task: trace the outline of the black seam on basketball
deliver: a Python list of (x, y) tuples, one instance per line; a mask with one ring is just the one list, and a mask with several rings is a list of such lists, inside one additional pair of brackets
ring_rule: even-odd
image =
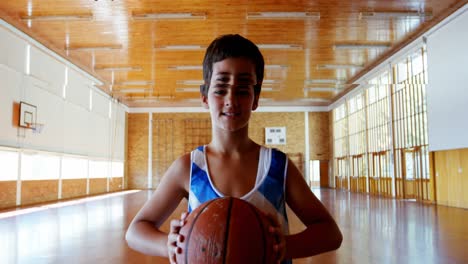
[(267, 248), (268, 244), (266, 239), (268, 234), (265, 233), (265, 228), (264, 228), (262, 219), (260, 214), (257, 210), (252, 204), (248, 203), (250, 206), (250, 207), (254, 213), (261, 228), (262, 233), (263, 247), (263, 263), (267, 264), (269, 264), (265, 262), (267, 261)]
[(227, 250), (227, 244), (229, 239), (230, 227), (231, 212), (232, 212), (233, 199), (230, 197), (229, 197), (225, 199), (229, 199), (229, 205), (226, 220), (226, 230), (225, 239), (223, 245), (223, 252), (224, 250), (223, 259), (223, 264), (227, 263), (226, 262)]
[(188, 264), (188, 254), (187, 250), (189, 247), (190, 239), (192, 232), (197, 220), (205, 208), (212, 203), (212, 202), (217, 199), (213, 199), (205, 204), (203, 208), (201, 208), (199, 212), (195, 217), (192, 222), (192, 224), (188, 232), (187, 237), (186, 239), (185, 237), (186, 244), (184, 252), (185, 256), (185, 263)]

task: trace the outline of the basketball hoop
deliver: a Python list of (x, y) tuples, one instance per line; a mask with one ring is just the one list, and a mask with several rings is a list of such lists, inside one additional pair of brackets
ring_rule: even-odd
[(25, 122), (25, 127), (23, 128), (30, 129), (31, 129), (34, 134), (38, 134), (41, 133), (44, 127), (44, 124), (38, 123), (33, 123)]
[(37, 123), (35, 124), (30, 128), (32, 128), (32, 132), (35, 134), (40, 134), (42, 131), (44, 127), (44, 124)]

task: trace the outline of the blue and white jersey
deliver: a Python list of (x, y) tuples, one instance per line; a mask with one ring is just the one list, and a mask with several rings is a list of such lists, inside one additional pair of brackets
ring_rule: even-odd
[[(260, 154), (256, 182), (254, 188), (249, 192), (240, 198), (251, 203), (261, 210), (276, 216), (283, 229), (285, 235), (289, 234), (285, 203), (285, 190), (287, 166), (287, 156), (279, 150), (267, 148), (262, 146), (260, 150)], [(208, 171), (205, 152), (205, 146), (201, 146), (191, 152), (191, 164), (190, 187), (188, 205), (189, 213), (203, 203), (216, 198), (225, 197), (213, 184)]]

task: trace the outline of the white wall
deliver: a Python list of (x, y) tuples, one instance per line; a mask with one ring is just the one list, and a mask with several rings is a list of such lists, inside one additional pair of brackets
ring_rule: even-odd
[(429, 147), (430, 151), (464, 148), (468, 148), (468, 27), (468, 6), (465, 6), (439, 28), (427, 36), (428, 83), (427, 85), (428, 131)]
[[(110, 160), (124, 160), (125, 132), (125, 106), (113, 100), (93, 85), (99, 81), (6, 23), (0, 19), (0, 146), (47, 151), (69, 154), (74, 154)], [(13, 105), (22, 101), (37, 106), (37, 122), (45, 125), (41, 133), (34, 133), (29, 129), (19, 128), (13, 121)], [(111, 105), (112, 113), (108, 113)], [(90, 108), (90, 96), (92, 103)], [(65, 98), (63, 92), (65, 88)]]

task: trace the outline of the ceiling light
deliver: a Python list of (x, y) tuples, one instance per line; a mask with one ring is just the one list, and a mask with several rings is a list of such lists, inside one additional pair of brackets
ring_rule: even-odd
[(309, 88), (304, 88), (304, 91), (307, 92), (337, 92), (338, 90), (337, 88), (333, 87), (307, 87)]
[(257, 44), (258, 48), (263, 49), (284, 49), (301, 50), (302, 48), (302, 46), (301, 45), (293, 44)]
[(264, 79), (262, 83), (262, 85), (269, 84), (277, 84), (281, 82), (280, 80), (266, 79)]
[(345, 80), (337, 79), (309, 79), (304, 82), (307, 84), (340, 84), (344, 83)]
[(38, 21), (90, 21), (93, 19), (93, 15), (90, 13), (86, 14), (66, 15), (40, 15), (22, 16), (21, 18), (22, 20), (33, 21), (31, 20)]
[(126, 99), (131, 100), (134, 102), (155, 102), (163, 100), (169, 100), (174, 99), (174, 97), (170, 95), (161, 95), (159, 96), (138, 97), (131, 97)]
[(359, 19), (380, 19), (401, 18), (428, 18), (432, 17), (432, 13), (431, 12), (409, 11), (405, 11), (397, 12), (399, 11), (395, 12), (360, 12), (359, 15)]
[(198, 88), (178, 88), (177, 87), (176, 92), (200, 92), (200, 89)]
[(143, 80), (140, 80), (136, 81), (125, 81), (114, 85), (127, 86), (141, 86), (148, 85), (152, 85), (155, 83), (152, 81)]
[(168, 45), (164, 46), (156, 46), (155, 49), (162, 50), (182, 51), (187, 50), (205, 50), (206, 48), (206, 47), (199, 45)]
[(319, 64), (318, 66), (317, 64), (317, 69), (362, 69), (363, 67), (362, 65), (346, 64)]
[(199, 98), (191, 98), (187, 99), (182, 100), (186, 102), (196, 103), (200, 103), (203, 101)]
[(310, 19), (319, 20), (320, 18), (320, 13), (318, 12), (248, 12), (247, 15), (247, 19)]
[(301, 98), (300, 101), (309, 102), (323, 102), (327, 103), (331, 101), (332, 100), (320, 98)]
[(263, 92), (275, 92), (280, 90), (278, 88), (270, 87), (262, 87), (261, 90)]
[(202, 80), (179, 80), (175, 83), (183, 85), (198, 85), (198, 86), (203, 84), (205, 82)]
[(168, 68), (171, 70), (202, 70), (203, 68), (203, 66), (201, 65), (179, 65), (175, 66), (169, 66)]
[(332, 47), (335, 49), (378, 49), (386, 49), (390, 47), (391, 45), (391, 43), (369, 43), (367, 44), (336, 44)]
[(265, 69), (284, 69), (288, 67), (287, 65), (265, 65)]
[(75, 50), (86, 51), (105, 50), (111, 50), (122, 49), (122, 45), (118, 44), (114, 45), (110, 44), (112, 45), (74, 45), (66, 47), (66, 50)]
[(94, 67), (95, 70), (112, 71), (142, 71), (142, 68), (139, 66), (102, 66), (98, 65)]
[(132, 18), (135, 20), (172, 20), (191, 19), (206, 19), (206, 14), (204, 13), (143, 13), (141, 14), (133, 14)]
[[(141, 99), (135, 99), (131, 101), (135, 102), (155, 102), (158, 100), (155, 98), (143, 98)], [(130, 101), (131, 99), (131, 98), (129, 99)]]
[(114, 92), (119, 93), (142, 93), (151, 91), (151, 89), (145, 88), (138, 89), (132, 88), (134, 89), (131, 88), (127, 89), (114, 90)]

